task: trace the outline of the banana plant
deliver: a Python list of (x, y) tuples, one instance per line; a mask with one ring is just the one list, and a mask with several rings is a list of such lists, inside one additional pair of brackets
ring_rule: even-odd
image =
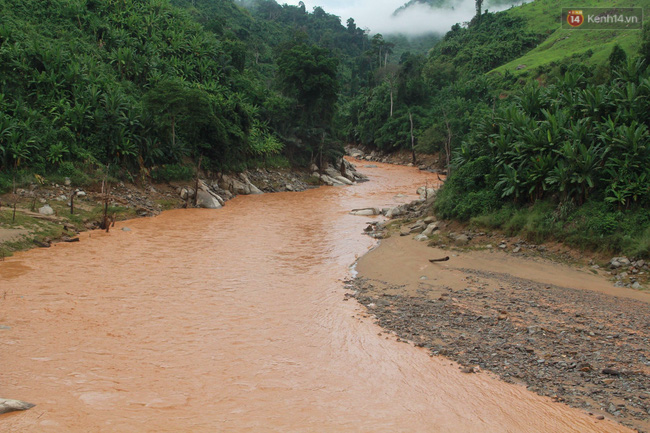
[(523, 183), (519, 176), (519, 171), (509, 164), (503, 165), (503, 172), (499, 175), (499, 179), (495, 186), (496, 189), (501, 192), (501, 198), (512, 197), (516, 203), (521, 195), (521, 190)]

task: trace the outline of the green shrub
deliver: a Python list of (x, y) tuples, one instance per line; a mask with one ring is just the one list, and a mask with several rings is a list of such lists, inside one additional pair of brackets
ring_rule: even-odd
[(152, 178), (157, 182), (161, 182), (182, 181), (189, 180), (195, 177), (195, 170), (193, 167), (177, 164), (167, 164), (154, 168), (151, 172)]

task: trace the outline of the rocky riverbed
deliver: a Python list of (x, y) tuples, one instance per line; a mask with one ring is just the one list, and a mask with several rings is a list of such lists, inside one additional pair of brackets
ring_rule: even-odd
[(158, 215), (162, 210), (193, 207), (216, 209), (223, 207), (227, 201), (239, 195), (257, 194), (288, 191), (302, 191), (322, 185), (340, 186), (365, 181), (366, 176), (358, 172), (353, 164), (343, 158), (323, 169), (313, 165), (307, 170), (257, 169), (239, 173), (217, 173), (211, 176), (203, 173), (199, 179), (153, 184), (148, 182), (137, 184), (125, 182), (101, 182), (89, 185), (75, 185), (68, 177), (60, 184), (36, 177), (29, 185), (22, 185), (13, 192), (0, 196), (0, 259), (14, 252), (35, 247), (47, 247), (60, 241), (74, 241), (77, 234), (82, 231), (106, 228), (104, 209), (110, 225), (119, 220)]
[[(347, 283), (353, 295), (385, 330), (394, 332), (397, 338), (427, 349), (432, 356), (445, 356), (460, 363), (467, 374), (488, 370), (506, 381), (523, 384), (533, 391), (587, 411), (597, 418), (608, 417), (643, 432), (650, 430), (650, 295), (622, 288), (617, 289), (603, 278), (558, 265), (556, 275), (550, 278), (554, 265), (549, 262), (536, 262), (499, 251), (458, 253), (427, 247), (408, 237), (394, 236), (361, 260), (359, 277)], [(428, 258), (452, 255), (450, 262), (430, 263)], [(571, 287), (582, 279), (585, 285)], [(567, 284), (559, 284), (564, 274)], [(529, 268), (531, 272), (530, 279), (525, 276)], [(592, 285), (601, 291), (588, 290)]]

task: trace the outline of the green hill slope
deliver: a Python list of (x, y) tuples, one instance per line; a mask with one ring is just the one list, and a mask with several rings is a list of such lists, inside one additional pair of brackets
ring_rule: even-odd
[[(561, 12), (562, 8), (575, 6), (575, 2), (568, 0), (555, 1), (551, 0), (538, 0), (504, 12), (513, 17), (524, 19), (528, 30), (541, 35), (549, 35), (546, 39), (535, 48), (521, 57), (494, 69), (494, 71), (503, 73), (509, 71), (515, 74), (521, 74), (532, 69), (562, 61), (574, 56), (579, 56), (586, 64), (595, 65), (603, 64), (607, 59), (614, 46), (618, 44), (629, 54), (637, 52), (641, 39), (641, 31), (625, 30), (567, 30), (561, 29)], [(589, 1), (581, 2), (580, 7), (607, 7), (611, 6), (632, 7), (641, 7), (645, 10), (650, 9), (650, 0), (629, 1), (613, 0), (611, 1)]]

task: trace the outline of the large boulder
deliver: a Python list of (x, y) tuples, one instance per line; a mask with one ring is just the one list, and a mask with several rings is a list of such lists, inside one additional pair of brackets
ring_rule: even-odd
[(321, 181), (330, 186), (340, 186), (344, 185), (344, 183), (332, 177), (325, 174), (321, 174), (320, 177)]
[(339, 176), (341, 176), (341, 172), (338, 170), (332, 167), (328, 167), (325, 171), (324, 169), (325, 174), (333, 178), (335, 178)]
[(184, 187), (182, 188), (181, 189), (179, 195), (182, 200), (186, 200), (189, 198), (193, 197), (195, 192), (194, 191), (192, 188)]
[(233, 194), (246, 194), (246, 189), (245, 185), (239, 180), (229, 175), (222, 174), (218, 182), (219, 188), (229, 191)]
[(54, 214), (54, 210), (47, 204), (46, 203), (43, 207), (39, 208), (39, 213), (43, 215), (49, 216)]
[(353, 182), (347, 178), (340, 175), (335, 177), (334, 178), (334, 179), (344, 184), (349, 185), (353, 185)]
[(433, 188), (428, 188), (423, 186), (417, 189), (417, 193), (420, 197), (420, 199), (426, 200), (431, 199), (435, 196), (437, 191)]
[(405, 207), (402, 205), (398, 206), (396, 206), (392, 208), (391, 208), (387, 211), (386, 216), (388, 218), (395, 218), (404, 215), (406, 212)]
[(610, 267), (614, 269), (620, 268), (622, 267), (626, 267), (630, 266), (631, 262), (630, 261), (627, 257), (615, 257), (610, 260)]
[(240, 172), (239, 176), (242, 181), (246, 186), (247, 190), (247, 194), (263, 194), (263, 192), (253, 184), (251, 183), (246, 174)]
[(236, 195), (263, 194), (261, 190), (251, 183), (246, 174), (241, 173), (235, 177), (223, 174), (219, 180), (218, 185), (221, 189), (229, 191), (233, 194)]
[(438, 224), (434, 222), (435, 223), (428, 224), (426, 228), (422, 233), (423, 235), (427, 236), (431, 236), (435, 231), (439, 229)]
[(413, 225), (409, 227), (411, 233), (420, 232), (421, 232), (427, 228), (427, 226), (423, 221), (419, 220)]
[(380, 210), (376, 208), (365, 208), (361, 209), (353, 209), (350, 213), (350, 214), (360, 216), (371, 216), (378, 215), (380, 214)]
[(470, 239), (466, 234), (461, 234), (449, 233), (448, 237), (455, 241), (456, 244), (460, 245), (464, 245), (468, 243), (469, 243)]
[(218, 209), (222, 207), (222, 205), (216, 196), (209, 192), (200, 189), (197, 194), (197, 206), (202, 208), (213, 209)]

